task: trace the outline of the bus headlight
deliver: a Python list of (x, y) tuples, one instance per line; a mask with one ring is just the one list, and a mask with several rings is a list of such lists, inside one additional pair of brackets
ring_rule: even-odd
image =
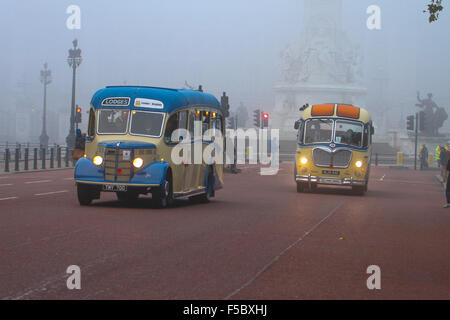
[(302, 157), (300, 161), (300, 162), (302, 165), (306, 165), (308, 161), (308, 159), (304, 157)]
[(102, 165), (103, 161), (103, 158), (100, 156), (95, 156), (93, 159), (93, 163), (98, 166)]
[(357, 166), (355, 167), (361, 168), (363, 164), (362, 161), (356, 161), (355, 165)]
[(133, 166), (136, 168), (141, 168), (143, 164), (143, 159), (138, 157), (139, 158), (135, 158), (133, 161)]

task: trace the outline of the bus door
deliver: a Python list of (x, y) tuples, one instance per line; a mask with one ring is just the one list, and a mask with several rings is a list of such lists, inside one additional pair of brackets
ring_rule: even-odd
[(190, 149), (190, 153), (187, 157), (188, 163), (185, 164), (185, 191), (191, 191), (195, 186), (195, 171), (194, 156), (195, 132), (194, 127), (196, 118), (196, 114), (193, 109), (188, 112), (188, 129), (190, 137), (190, 141), (185, 142), (190, 144), (189, 151)]
[[(177, 112), (170, 116), (169, 120), (167, 121), (165, 137), (164, 138), (167, 144), (171, 147), (169, 151), (171, 153), (174, 146), (178, 144), (187, 144), (189, 148), (191, 145), (191, 141), (187, 141), (182, 137), (174, 141), (172, 139), (172, 133), (177, 129), (187, 129), (187, 111), (180, 111), (182, 112)], [(179, 164), (172, 164), (173, 188), (173, 192), (182, 192), (186, 191), (187, 187), (186, 182), (186, 175), (187, 167), (185, 163)], [(189, 156), (184, 154), (183, 155), (184, 149), (180, 149), (180, 157)]]

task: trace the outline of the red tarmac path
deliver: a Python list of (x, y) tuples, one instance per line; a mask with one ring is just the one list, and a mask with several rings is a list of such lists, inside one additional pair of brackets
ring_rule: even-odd
[[(450, 209), (443, 209), (444, 192), (434, 179), (435, 171), (421, 172), (373, 167), (369, 191), (365, 197), (354, 196), (345, 190), (320, 190), (316, 193), (297, 194), (292, 175), (293, 164), (282, 164), (282, 170), (275, 176), (260, 176), (256, 167), (246, 167), (242, 174), (225, 176), (226, 186), (211, 203), (193, 205), (186, 201), (177, 202), (176, 207), (165, 210), (151, 209), (151, 199), (141, 198), (132, 206), (117, 201), (114, 194), (105, 194), (90, 207), (79, 207), (71, 170), (0, 175), (0, 299), (297, 299), (450, 299)], [(81, 290), (68, 290), (66, 286), (66, 267), (77, 264), (81, 269)], [(381, 267), (381, 290), (368, 290), (366, 269), (370, 264)]]

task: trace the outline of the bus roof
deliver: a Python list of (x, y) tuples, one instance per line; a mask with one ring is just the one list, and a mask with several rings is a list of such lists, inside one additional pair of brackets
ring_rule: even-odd
[(191, 106), (206, 106), (220, 108), (221, 110), (221, 105), (213, 95), (197, 91), (182, 89), (161, 88), (157, 87), (135, 86), (110, 86), (99, 90), (92, 96), (91, 104), (95, 109), (102, 108), (129, 108), (139, 110), (161, 111), (169, 113), (179, 108)]
[(355, 106), (349, 104), (330, 103), (326, 104), (321, 104), (309, 106), (303, 110), (302, 114), (302, 118), (305, 119), (318, 117), (339, 118), (344, 118), (358, 120), (366, 123), (371, 121), (371, 117), (369, 113), (366, 109)]

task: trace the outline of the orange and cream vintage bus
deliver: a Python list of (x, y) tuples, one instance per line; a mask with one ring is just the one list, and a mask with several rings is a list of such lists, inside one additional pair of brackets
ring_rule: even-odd
[(297, 145), (294, 174), (298, 192), (310, 191), (321, 185), (342, 186), (351, 187), (356, 194), (363, 195), (368, 189), (371, 160), (371, 152), (372, 136), (374, 132), (371, 117), (367, 110), (352, 105), (340, 104), (321, 104), (312, 106), (306, 105), (301, 108), (302, 114), (301, 118), (295, 122), (295, 129), (298, 130), (297, 137)]

